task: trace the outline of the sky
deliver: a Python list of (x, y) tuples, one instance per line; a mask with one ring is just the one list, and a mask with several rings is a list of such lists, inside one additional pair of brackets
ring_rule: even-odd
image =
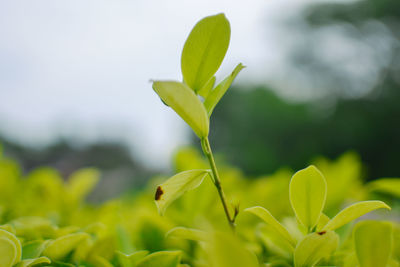
[(60, 136), (82, 143), (105, 139), (124, 141), (146, 163), (154, 167), (165, 167), (170, 163), (169, 158), (176, 148), (188, 143), (189, 129), (174, 112), (162, 104), (151, 88), (150, 79), (170, 79), (181, 80), (180, 65), (180, 54), (185, 40), (194, 24), (204, 16), (224, 12), (230, 21), (232, 30), (231, 42), (226, 58), (216, 76), (221, 78), (229, 73), (239, 61), (248, 66), (237, 78), (237, 83), (264, 83), (282, 72), (287, 50), (294, 41), (280, 25), (285, 19), (299, 15), (299, 10), (313, 0), (294, 0), (204, 1), (96, 0), (70, 0), (66, 1), (42, 0), (0, 0), (0, 132), (13, 140), (32, 146), (41, 146), (57, 140)]

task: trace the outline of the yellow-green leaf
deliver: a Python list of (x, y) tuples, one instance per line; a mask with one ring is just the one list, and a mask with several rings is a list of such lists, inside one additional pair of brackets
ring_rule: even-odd
[(209, 170), (202, 170), (190, 170), (179, 173), (170, 178), (165, 182), (157, 187), (155, 198), (156, 203), (159, 213), (163, 215), (167, 207), (175, 200), (188, 191), (194, 189), (200, 185), (205, 177), (209, 174)]
[(72, 201), (77, 202), (82, 200), (87, 194), (91, 192), (91, 191), (98, 182), (100, 174), (98, 170), (93, 168), (86, 168), (77, 171), (71, 175), (68, 181), (67, 187), (69, 195)]
[(209, 132), (209, 120), (206, 109), (203, 104), (194, 92), (186, 85), (182, 83), (174, 81), (153, 81), (153, 87), (154, 91), (158, 94), (162, 101), (172, 108), (193, 130), (199, 138), (207, 137)]
[(326, 215), (323, 213), (321, 213), (321, 215), (317, 224), (316, 231), (319, 232), (317, 231), (322, 231), (322, 230), (326, 224), (330, 221), (330, 218)]
[[(14, 264), (19, 261), (21, 260), (22, 254), (22, 250), (21, 243), (17, 237), (13, 234), (5, 230), (1, 229), (0, 230), (0, 238), (4, 238), (7, 239), (11, 242), (12, 242), (15, 248), (15, 253), (16, 260), (14, 263)], [(0, 255), (3, 255), (1, 252)]]
[(227, 77), (222, 81), (210, 92), (209, 93), (204, 102), (204, 105), (207, 111), (209, 117), (212, 113), (215, 107), (229, 88), (236, 77), (239, 73), (245, 66), (240, 63), (235, 68), (229, 76)]
[(295, 240), (292, 237), (285, 227), (267, 210), (265, 208), (258, 206), (254, 207), (253, 207), (245, 209), (246, 212), (249, 212), (257, 216), (262, 219), (262, 220), (273, 228), (279, 235), (285, 239), (294, 247), (296, 244)]
[(339, 239), (336, 233), (332, 231), (322, 232), (315, 232), (308, 235), (301, 241), (298, 244), (295, 250), (294, 255), (294, 261), (295, 267), (307, 267), (316, 265), (321, 259), (329, 257), (336, 249), (338, 245)]
[(119, 251), (117, 251), (118, 258), (119, 262), (122, 266), (123, 267), (135, 267), (140, 260), (141, 260), (149, 254), (149, 252), (145, 250), (141, 250), (143, 251), (137, 251), (133, 253), (129, 254), (126, 254)]
[(17, 263), (18, 263), (19, 259), (17, 253), (18, 255), (17, 249), (13, 241), (5, 237), (0, 237), (0, 266), (5, 267), (10, 267)]
[(326, 224), (323, 230), (334, 230), (362, 216), (367, 213), (380, 208), (391, 209), (388, 205), (381, 201), (363, 201), (361, 202), (355, 203), (339, 212), (339, 213)]
[(53, 260), (61, 260), (64, 258), (78, 246), (80, 242), (89, 237), (89, 235), (85, 233), (76, 233), (74, 234), (70, 234), (63, 236), (51, 241), (47, 246), (43, 252), (43, 255), (48, 257)]
[(214, 87), (215, 81), (216, 81), (216, 77), (214, 76), (210, 78), (208, 82), (204, 85), (202, 89), (200, 89), (197, 93), (205, 99), (206, 99), (209, 94)]
[(205, 241), (209, 240), (207, 233), (200, 230), (195, 229), (191, 229), (184, 227), (176, 227), (167, 232), (166, 237), (173, 238), (179, 238), (197, 241)]
[(368, 184), (368, 188), (372, 191), (374, 191), (392, 195), (396, 197), (400, 198), (400, 178), (386, 178), (382, 179), (379, 179)]
[(230, 39), (230, 25), (224, 14), (221, 14), (205, 17), (196, 24), (189, 35), (184, 45), (181, 58), (181, 68), (184, 82), (196, 92), (202, 88), (216, 72), (221, 64), (224, 58), (228, 48)]
[(140, 261), (138, 262), (137, 267), (153, 267), (157, 266), (170, 267), (175, 267), (179, 266), (181, 259), (181, 251), (162, 251), (160, 252), (156, 252), (149, 255), (144, 258)]
[(290, 202), (298, 220), (309, 230), (316, 226), (320, 217), (322, 211), (324, 207), (326, 198), (327, 187), (325, 179), (320, 171), (314, 166), (312, 165), (295, 173), (292, 178), (290, 183), (289, 190)]
[(392, 227), (391, 223), (387, 222), (371, 221), (362, 221), (357, 224), (354, 229), (354, 239), (355, 249), (358, 260), (360, 267), (386, 267), (388, 263), (392, 248)]
[(38, 257), (40, 258), (31, 259), (27, 259), (22, 261), (18, 263), (15, 267), (29, 267), (37, 265), (48, 264), (52, 263), (51, 262), (49, 258), (45, 257)]

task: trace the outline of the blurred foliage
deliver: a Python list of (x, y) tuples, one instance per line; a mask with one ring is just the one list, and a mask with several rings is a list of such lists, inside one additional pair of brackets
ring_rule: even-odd
[(226, 159), (241, 168), (250, 175), (258, 175), (271, 172), (284, 165), (297, 169), (301, 168), (315, 156), (321, 154), (333, 158), (348, 150), (353, 150), (359, 152), (367, 167), (368, 178), (373, 179), (383, 176), (398, 176), (399, 172), (397, 167), (398, 155), (400, 148), (400, 126), (400, 107), (398, 103), (400, 96), (400, 90), (394, 90), (387, 94), (375, 99), (369, 99), (339, 100), (333, 111), (320, 110), (316, 105), (299, 103), (295, 104), (286, 102), (265, 87), (251, 88), (233, 88), (215, 110), (211, 125), (210, 139), (216, 152), (223, 154)]
[[(33, 266), (37, 265), (54, 266), (178, 266), (185, 264), (191, 266), (258, 266), (257, 262), (268, 262), (275, 266), (291, 266), (293, 254), (285, 252), (279, 244), (271, 241), (274, 237), (264, 224), (260, 224), (256, 217), (240, 212), (237, 222), (237, 236), (231, 236), (211, 181), (207, 179), (195, 190), (188, 192), (171, 205), (163, 217), (159, 216), (154, 201), (154, 187), (167, 177), (154, 177), (142, 191), (108, 200), (100, 205), (89, 204), (84, 200), (99, 180), (99, 172), (91, 167), (76, 171), (65, 180), (56, 169), (47, 167), (35, 169), (25, 175), (18, 164), (4, 156), (0, 156), (0, 250), (11, 257), (1, 257), (9, 262), (3, 266)], [(289, 169), (280, 169), (274, 174), (247, 180), (240, 170), (228, 165), (219, 159), (220, 173), (231, 203), (240, 202), (241, 209), (256, 205), (264, 206), (300, 240), (304, 234), (296, 225), (289, 201), (289, 183), (293, 172)], [(382, 199), (393, 208), (390, 216), (399, 216), (400, 195), (395, 191), (386, 190), (387, 184), (396, 183), (399, 179), (384, 179), (379, 186), (379, 180), (365, 186), (360, 176), (362, 167), (357, 154), (347, 153), (334, 161), (319, 157), (313, 162), (325, 176), (328, 186), (328, 193), (324, 213), (331, 216), (350, 203), (359, 200), (374, 198)], [(204, 168), (207, 163), (198, 150), (188, 147), (178, 151), (174, 160), (175, 172), (196, 168)], [(353, 250), (350, 224), (338, 230), (339, 249), (323, 262), (340, 265), (346, 255)], [(193, 241), (166, 235), (168, 231), (177, 226), (196, 228), (205, 233), (206, 241)], [(369, 218), (380, 219), (389, 219), (387, 211), (373, 212)], [(394, 247), (399, 245), (398, 230), (394, 230)], [(400, 256), (393, 248), (392, 262), (397, 262)], [(202, 232), (196, 232), (194, 239)]]

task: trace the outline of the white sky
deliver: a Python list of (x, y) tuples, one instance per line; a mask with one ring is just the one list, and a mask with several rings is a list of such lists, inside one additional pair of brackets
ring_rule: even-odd
[(163, 105), (151, 88), (150, 79), (181, 79), (180, 68), (180, 53), (184, 42), (191, 29), (198, 20), (205, 16), (221, 12), (226, 14), (231, 23), (232, 33), (231, 43), (227, 56), (219, 73), (220, 78), (230, 72), (237, 63), (241, 62), (248, 66), (237, 80), (255, 83), (266, 81), (279, 71), (285, 55), (286, 44), (280, 42), (285, 39), (291, 41), (276, 25), (279, 21), (298, 13), (299, 8), (312, 0), (258, 0), (238, 1), (204, 0), (200, 1), (100, 0), (11, 0), (0, 0), (0, 131), (13, 139), (32, 145), (47, 144), (62, 135), (90, 142), (103, 138), (120, 139), (125, 141), (147, 161), (153, 166), (164, 167), (169, 163), (169, 157), (175, 148), (187, 142), (188, 129), (174, 113)]

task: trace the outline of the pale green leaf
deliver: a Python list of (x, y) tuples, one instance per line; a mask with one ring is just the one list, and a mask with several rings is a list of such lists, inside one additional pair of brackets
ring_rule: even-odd
[(323, 213), (321, 213), (321, 215), (317, 224), (316, 231), (319, 232), (317, 231), (322, 231), (322, 230), (326, 224), (330, 221), (330, 218), (326, 215)]
[(240, 63), (235, 68), (229, 76), (227, 77), (216, 86), (209, 94), (206, 98), (204, 102), (204, 105), (206, 109), (209, 116), (211, 116), (212, 113), (215, 107), (229, 88), (238, 74), (245, 66)]
[(176, 227), (167, 232), (166, 237), (171, 238), (178, 238), (191, 240), (198, 241), (205, 241), (209, 240), (209, 238), (206, 232), (200, 230), (187, 228), (185, 227)]
[[(2, 229), (0, 229), (0, 238), (4, 238), (9, 240), (9, 241), (13, 243), (15, 250), (15, 260), (14, 264), (20, 260), (22, 256), (22, 250), (21, 243), (17, 237), (14, 234)], [(4, 245), (6, 241), (3, 241), (3, 243)], [(6, 248), (9, 245), (5, 245)], [(3, 255), (1, 252), (0, 255)]]
[(400, 178), (385, 178), (383, 179), (379, 179), (368, 184), (368, 188), (372, 191), (393, 195), (394, 196), (400, 198)]
[(295, 250), (294, 255), (294, 262), (296, 267), (304, 267), (315, 266), (320, 260), (324, 258), (328, 258), (336, 249), (338, 245), (339, 239), (336, 233), (332, 231), (323, 232), (315, 232), (308, 235), (301, 241), (298, 244)]
[(245, 245), (234, 235), (229, 233), (215, 233), (213, 237), (211, 242), (207, 243), (206, 249), (210, 263), (210, 264), (206, 266), (214, 267), (259, 267), (258, 261), (255, 255), (247, 249)]
[(5, 267), (10, 267), (19, 262), (17, 248), (13, 241), (7, 238), (2, 236), (1, 238), (0, 236), (0, 266)]
[(189, 87), (182, 83), (174, 81), (154, 81), (153, 84), (153, 88), (165, 104), (169, 106), (189, 125), (199, 138), (207, 137), (209, 132), (209, 119), (207, 113), (203, 104), (197, 96)]
[(63, 236), (51, 241), (43, 251), (43, 255), (48, 257), (53, 260), (61, 260), (64, 258), (78, 246), (80, 242), (89, 237), (89, 235), (85, 233), (73, 233), (75, 234), (70, 234)]
[(130, 254), (126, 254), (119, 251), (117, 251), (118, 259), (122, 267), (135, 267), (139, 261), (140, 261), (149, 254), (149, 252), (145, 250), (141, 250), (143, 251), (137, 251)]
[(162, 184), (158, 186), (156, 191), (155, 198), (156, 203), (159, 213), (163, 215), (167, 207), (175, 200), (181, 196), (186, 192), (190, 190), (194, 189), (200, 185), (205, 177), (209, 174), (209, 170), (190, 170), (179, 173), (170, 178)]
[(197, 93), (205, 99), (206, 99), (209, 94), (214, 87), (215, 81), (216, 81), (216, 77), (214, 76), (203, 86), (204, 87), (197, 92)]
[(37, 265), (50, 264), (51, 262), (49, 258), (45, 257), (38, 257), (40, 258), (30, 259), (26, 259), (18, 263), (15, 267), (31, 267)]
[(287, 240), (293, 247), (297, 244), (296, 243), (295, 241), (287, 230), (270, 212), (264, 208), (259, 206), (255, 207), (253, 207), (245, 209), (246, 212), (249, 212), (257, 216), (262, 219), (262, 220), (273, 228), (276, 232), (280, 234), (280, 236)]
[(392, 227), (391, 223), (387, 222), (369, 221), (364, 221), (357, 223), (354, 229), (354, 239), (355, 249), (358, 260), (360, 267), (386, 267), (389, 260), (391, 254), (392, 244)]
[(314, 166), (312, 165), (295, 173), (290, 181), (289, 192), (290, 202), (298, 220), (309, 230), (316, 226), (320, 217), (322, 211), (324, 207), (326, 198), (327, 187), (325, 179), (320, 171)]
[(87, 194), (91, 192), (95, 185), (98, 183), (100, 174), (98, 170), (93, 168), (85, 168), (73, 173), (68, 180), (67, 189), (72, 201), (79, 201), (83, 199)]
[(205, 17), (196, 24), (189, 35), (184, 45), (181, 58), (181, 68), (184, 82), (196, 92), (200, 90), (216, 72), (221, 64), (224, 58), (228, 48), (230, 39), (230, 25), (224, 14), (221, 14)]
[(44, 241), (42, 240), (35, 240), (33, 241), (25, 242), (22, 248), (22, 259), (31, 259), (39, 257), (42, 253), (46, 247), (49, 242), (52, 242), (49, 240)]
[(170, 267), (175, 267), (179, 266), (181, 259), (181, 251), (159, 251), (161, 252), (156, 252), (149, 255), (144, 258), (140, 261), (138, 262), (137, 267), (153, 267), (157, 266)]
[(351, 206), (347, 207), (341, 211), (333, 218), (326, 224), (323, 230), (334, 230), (362, 216), (367, 213), (380, 208), (391, 209), (388, 205), (381, 201), (363, 201), (351, 205)]

